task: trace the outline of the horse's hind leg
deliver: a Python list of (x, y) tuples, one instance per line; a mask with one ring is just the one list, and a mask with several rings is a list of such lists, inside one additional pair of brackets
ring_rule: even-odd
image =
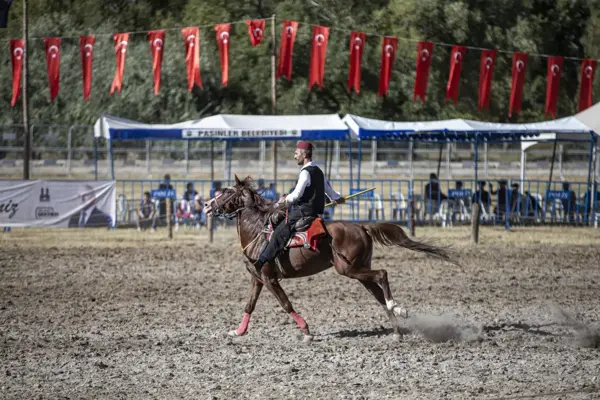
[(350, 278), (356, 279), (360, 281), (367, 281), (377, 283), (382, 290), (384, 298), (386, 309), (394, 313), (394, 315), (406, 318), (408, 317), (408, 313), (406, 309), (399, 306), (392, 296), (387, 277), (387, 270), (372, 270), (364, 268), (356, 270), (351, 268), (342, 272), (344, 275)]
[(375, 298), (384, 308), (392, 325), (393, 329), (394, 335), (399, 337), (400, 333), (398, 323), (396, 316), (393, 311), (387, 309), (385, 299), (382, 288), (376, 283), (372, 281), (358, 280)]
[(244, 336), (247, 332), (250, 317), (255, 308), (256, 303), (263, 287), (263, 283), (261, 282), (252, 275), (251, 282), (251, 290), (250, 297), (245, 307), (245, 312), (242, 320), (238, 328), (229, 332), (229, 336)]
[(277, 281), (275, 274), (272, 269), (268, 264), (265, 264), (262, 269), (262, 273), (263, 281), (268, 290), (276, 297), (281, 306), (294, 320), (298, 326), (299, 329), (303, 332), (305, 340), (310, 340), (313, 338), (310, 334), (308, 325), (302, 317), (295, 312), (285, 292)]

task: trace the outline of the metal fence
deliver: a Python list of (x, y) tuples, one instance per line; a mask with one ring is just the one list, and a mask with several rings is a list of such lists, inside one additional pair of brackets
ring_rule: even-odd
[[(600, 195), (597, 183), (593, 185), (593, 191), (589, 190), (587, 183), (573, 182), (530, 180), (506, 180), (488, 181), (483, 185), (472, 180), (376, 180), (363, 180), (361, 188), (352, 188), (350, 180), (332, 179), (330, 184), (341, 194), (346, 195), (374, 187), (374, 191), (349, 200), (346, 204), (335, 207), (328, 207), (325, 211), (325, 220), (368, 221), (389, 221), (409, 225), (413, 212), (416, 225), (450, 226), (471, 223), (471, 207), (476, 201), (481, 207), (481, 222), (485, 224), (506, 226), (533, 224), (597, 225), (600, 211)], [(141, 201), (144, 192), (159, 188), (162, 180), (119, 180), (117, 184), (118, 210), (117, 222), (124, 224), (133, 223), (134, 211)], [(213, 195), (213, 182), (206, 180), (173, 180), (169, 182), (177, 192), (178, 200), (182, 198), (188, 184), (202, 197), (201, 204)], [(291, 192), (295, 184), (295, 180), (280, 180), (273, 182), (266, 180), (262, 189), (271, 189), (269, 196), (274, 200)], [(216, 188), (232, 185), (231, 181), (215, 181)], [(175, 201), (173, 210), (174, 216), (181, 202)]]

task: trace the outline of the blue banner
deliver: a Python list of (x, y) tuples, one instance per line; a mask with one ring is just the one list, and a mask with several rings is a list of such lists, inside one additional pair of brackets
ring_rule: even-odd
[(561, 200), (569, 200), (569, 191), (565, 191), (547, 190), (546, 195), (547, 199), (552, 200), (558, 199)]
[(167, 189), (165, 190), (152, 190), (151, 194), (152, 198), (157, 199), (165, 199), (169, 198), (172, 199), (176, 199), (176, 191), (171, 189)]
[(451, 198), (459, 198), (463, 199), (466, 198), (470, 198), (472, 197), (472, 193), (471, 189), (450, 189), (448, 192), (448, 197)]

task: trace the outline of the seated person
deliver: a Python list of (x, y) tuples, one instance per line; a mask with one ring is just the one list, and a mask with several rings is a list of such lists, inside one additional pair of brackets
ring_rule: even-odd
[(202, 196), (199, 194), (197, 194), (194, 199), (194, 205), (193, 210), (194, 218), (196, 222), (198, 228), (202, 225), (206, 225), (206, 217), (203, 211), (203, 206), (204, 202)]
[(278, 193), (276, 191), (275, 185), (276, 184), (272, 183), (269, 186), (269, 188), (264, 190), (261, 194), (262, 197), (266, 199), (270, 200), (274, 202), (278, 201), (280, 197)]
[(490, 191), (492, 195), (498, 195), (498, 203), (495, 209), (495, 213), (502, 219), (506, 213), (507, 199), (507, 180), (499, 180), (499, 190), (494, 191), (492, 183), (490, 181)]
[(481, 206), (484, 214), (488, 214), (490, 211), (491, 201), (491, 197), (489, 192), (485, 190), (486, 182), (484, 181), (479, 181), (479, 190), (476, 191), (472, 199), (473, 203), (479, 203)]
[(156, 207), (154, 203), (151, 198), (150, 192), (145, 192), (144, 197), (136, 214), (136, 222), (138, 231), (145, 230), (149, 228), (153, 231), (155, 231), (156, 223)]
[(426, 205), (426, 213), (432, 215), (437, 214), (440, 206), (441, 202), (448, 199), (446, 195), (440, 190), (439, 182), (436, 174), (431, 172), (429, 183), (425, 186), (424, 193)]
[(570, 184), (567, 182), (563, 182), (562, 186), (562, 190), (568, 192), (568, 199), (561, 199), (562, 206), (563, 208), (563, 212), (566, 218), (567, 214), (573, 220), (577, 206), (577, 197), (574, 191), (570, 189)]

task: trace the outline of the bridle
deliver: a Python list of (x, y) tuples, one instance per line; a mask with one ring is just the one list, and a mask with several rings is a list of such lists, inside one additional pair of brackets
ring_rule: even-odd
[(234, 196), (238, 195), (238, 191), (236, 188), (233, 192), (225, 197), (223, 197), (223, 193), (217, 194), (214, 198), (209, 200), (205, 205), (205, 208), (210, 206), (213, 210), (213, 214), (218, 217), (222, 217), (226, 218), (230, 220), (234, 219), (239, 213), (250, 206), (244, 206), (237, 209), (227, 214), (224, 209), (224, 205), (228, 203)]

